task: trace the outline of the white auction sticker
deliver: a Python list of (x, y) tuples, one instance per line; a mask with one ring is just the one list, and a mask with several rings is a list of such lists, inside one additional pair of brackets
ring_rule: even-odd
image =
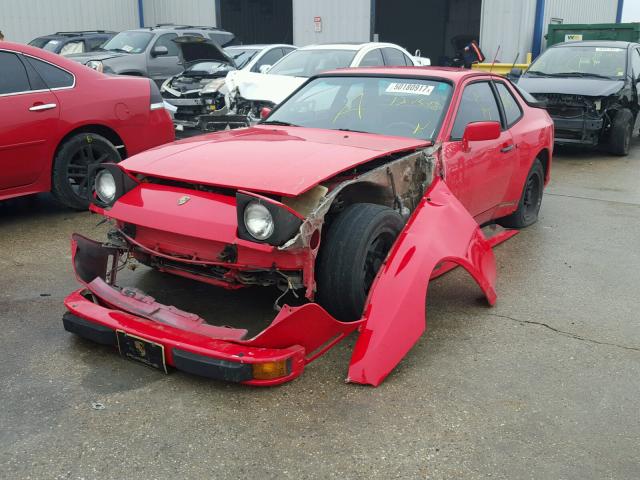
[(435, 87), (431, 85), (427, 85), (416, 83), (403, 83), (393, 82), (386, 88), (386, 92), (391, 93), (403, 93), (421, 95), (431, 95)]

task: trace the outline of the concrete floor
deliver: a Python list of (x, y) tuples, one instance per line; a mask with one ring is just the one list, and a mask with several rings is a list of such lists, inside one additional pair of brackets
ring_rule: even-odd
[[(122, 359), (113, 351), (76, 338), (62, 330), (63, 297), (77, 286), (71, 271), (68, 238), (74, 230), (100, 239), (104, 227), (96, 227), (99, 217), (59, 210), (46, 195), (0, 203), (0, 337), (3, 347), (0, 365), (0, 477), (10, 479), (237, 478), (379, 478), (638, 479), (640, 475), (640, 323), (640, 140), (636, 140), (631, 156), (622, 159), (586, 152), (560, 153), (555, 160), (552, 184), (545, 194), (540, 222), (496, 249), (499, 272), (497, 306), (489, 308), (479, 301), (479, 290), (461, 270), (432, 282), (428, 303), (428, 332), (379, 389), (344, 384), (353, 336), (311, 365), (300, 379), (279, 388), (259, 389), (214, 382), (177, 372), (166, 375)], [(206, 314), (210, 303), (224, 319), (251, 304), (251, 317), (259, 322), (269, 317), (272, 293), (252, 290), (231, 294), (143, 269), (125, 274), (157, 298), (175, 289), (174, 303)], [(103, 410), (92, 409), (92, 402), (102, 402)]]

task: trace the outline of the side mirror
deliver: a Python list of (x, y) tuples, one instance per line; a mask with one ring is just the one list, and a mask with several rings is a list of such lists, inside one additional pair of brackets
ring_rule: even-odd
[(520, 78), (518, 77), (522, 76), (523, 70), (520, 68), (512, 68), (510, 72), (510, 76), (516, 78)]
[(165, 46), (156, 46), (152, 48), (151, 54), (154, 58), (155, 57), (168, 55), (169, 52), (167, 47)]
[(263, 107), (260, 111), (260, 118), (263, 120), (267, 118), (270, 114), (272, 110), (271, 108), (267, 107)]
[(273, 65), (268, 65), (264, 64), (266, 65), (261, 65), (259, 68), (259, 72), (263, 74), (267, 73), (271, 67)]
[(501, 126), (499, 122), (491, 121), (485, 122), (476, 122), (470, 123), (466, 126), (463, 137), (463, 148), (467, 150), (470, 142), (494, 140), (499, 138), (501, 133)]

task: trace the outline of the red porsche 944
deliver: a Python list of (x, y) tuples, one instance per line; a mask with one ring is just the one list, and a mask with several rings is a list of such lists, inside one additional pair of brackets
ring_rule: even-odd
[[(314, 76), (272, 111), (263, 111), (263, 120), (254, 127), (203, 135), (144, 152), (117, 164), (104, 163), (91, 170), (95, 192), (92, 209), (112, 222), (107, 239), (99, 242), (74, 234), (72, 249), (75, 272), (82, 286), (66, 298), (63, 322), (67, 331), (118, 348), (123, 356), (166, 370), (168, 366), (207, 377), (256, 385), (276, 385), (300, 376), (306, 365), (357, 329), (359, 333), (347, 373), (349, 382), (379, 385), (425, 331), (425, 299), (429, 280), (459, 265), (469, 272), (492, 305), (495, 301), (495, 263), (492, 247), (537, 220), (544, 188), (550, 177), (554, 130), (550, 117), (528, 95), (500, 76), (459, 69), (401, 67), (347, 69)], [(139, 262), (161, 271), (229, 289), (260, 285), (273, 288), (278, 312), (272, 322), (258, 334), (250, 337), (245, 329), (211, 325), (199, 316), (156, 301), (138, 289), (117, 284), (116, 273), (127, 262)]]

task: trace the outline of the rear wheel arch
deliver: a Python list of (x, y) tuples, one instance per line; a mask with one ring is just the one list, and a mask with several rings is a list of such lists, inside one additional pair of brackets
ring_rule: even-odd
[(537, 158), (541, 162), (543, 169), (545, 181), (549, 178), (550, 155), (549, 150), (545, 148), (540, 151), (534, 158), (532, 161), (533, 164)]
[(80, 133), (93, 133), (105, 137), (116, 147), (123, 147), (118, 149), (118, 151), (122, 160), (127, 158), (126, 146), (122, 139), (116, 131), (103, 125), (97, 124), (90, 124), (78, 127), (68, 132), (58, 143), (53, 156), (51, 160), (52, 164), (55, 157), (66, 142), (71, 138)]

